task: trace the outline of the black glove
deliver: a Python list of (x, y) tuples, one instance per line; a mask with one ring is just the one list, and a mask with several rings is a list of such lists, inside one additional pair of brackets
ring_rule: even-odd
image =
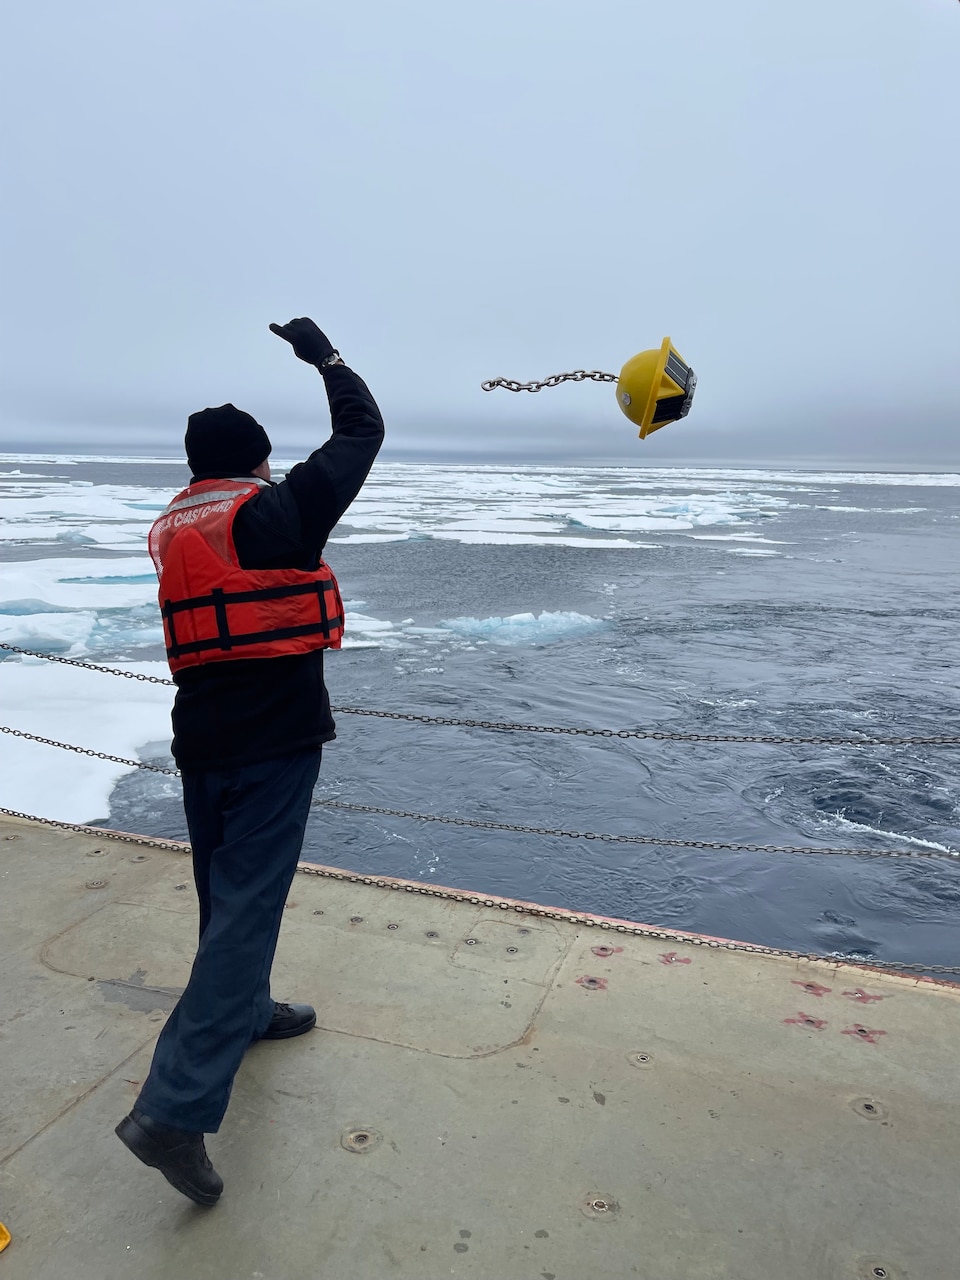
[(318, 367), (330, 357), (337, 354), (333, 346), (327, 337), (310, 318), (296, 318), (282, 326), (275, 323), (268, 325), (271, 331), (291, 344), (297, 357), (306, 362)]

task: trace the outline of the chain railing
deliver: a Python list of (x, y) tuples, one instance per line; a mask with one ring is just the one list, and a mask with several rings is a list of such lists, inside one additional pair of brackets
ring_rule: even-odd
[[(904, 859), (911, 860), (930, 859), (960, 862), (960, 853), (920, 846), (910, 849), (871, 849), (813, 846), (760, 844), (741, 842), (690, 840), (669, 837), (574, 831), (569, 829), (496, 822), (491, 820), (422, 813), (415, 811), (357, 804), (333, 799), (316, 798), (312, 804), (359, 813), (440, 823), (487, 830), (659, 847), (779, 854), (834, 855)], [(179, 770), (114, 755), (32, 734), (0, 724), (0, 733), (111, 762), (135, 769), (175, 777), (181, 776)]]
[[(361, 716), (429, 725), (464, 727), (496, 731), (522, 732), (566, 736), (675, 742), (781, 745), (866, 746), (894, 746), (911, 745), (960, 746), (960, 735), (909, 736), (895, 735), (844, 737), (825, 735), (796, 735), (696, 733), (635, 729), (618, 729), (543, 725), (484, 719), (440, 716), (338, 705), (330, 708), (338, 714)], [(0, 642), (0, 650), (147, 683), (175, 687), (172, 680), (27, 649)]]
[[(866, 849), (693, 840), (668, 837), (594, 832), (509, 823), (358, 804), (317, 796), (312, 804), (361, 814), (447, 824), (476, 829), (658, 847), (771, 854), (787, 854), (958, 861), (959, 853), (919, 846), (911, 849)], [(701, 734), (646, 730), (621, 730), (542, 725), (408, 713), (334, 705), (337, 714), (373, 717), (412, 723), (558, 735), (683, 742), (843, 746), (960, 745), (960, 735), (847, 737), (828, 736)], [(478, 897), (427, 885), (391, 881), (301, 863), (299, 872), (448, 898), (656, 938), (759, 954), (787, 956), (829, 964), (852, 963), (889, 971), (952, 975), (960, 974), (960, 967), (884, 961), (860, 957), (824, 956), (743, 943), (680, 934), (642, 926), (611, 922), (509, 901)], [(0, 726), (0, 733), (147, 772), (179, 778), (181, 771), (31, 734), (8, 726)], [(0, 814), (64, 830), (89, 833), (104, 838), (129, 840), (139, 845), (183, 851), (188, 845), (55, 820), (0, 807)], [(38, 651), (0, 642), (0, 650), (150, 684), (174, 687), (173, 680)], [(536, 391), (568, 381), (616, 381), (616, 375), (580, 370), (529, 383), (497, 378), (481, 384), (486, 392), (500, 386), (511, 391)]]
[(757, 734), (688, 733), (658, 730), (642, 730), (557, 726), (426, 715), (339, 706), (331, 708), (338, 713), (374, 717), (433, 725), (458, 726), (500, 731), (515, 731), (565, 736), (575, 736), (672, 742), (780, 745), (874, 746), (925, 745), (960, 745), (960, 736), (939, 735), (930, 737), (889, 735), (855, 738), (828, 736), (779, 735)]
[(39, 658), (56, 663), (112, 675), (147, 683), (175, 687), (175, 682), (167, 678), (125, 671), (117, 668), (92, 663), (66, 657), (28, 649), (6, 643), (0, 641), (0, 649), (19, 655)]
[[(858, 955), (823, 955), (680, 932), (527, 903), (450, 889), (435, 885), (364, 874), (300, 862), (297, 873), (464, 903), (596, 929), (600, 931), (658, 939), (679, 944), (768, 956), (777, 956), (834, 967), (845, 964), (896, 973), (923, 975), (960, 975), (960, 966), (891, 961)], [(42, 817), (0, 807), (0, 815), (31, 822), (56, 829), (80, 833), (101, 840), (114, 840), (187, 854), (191, 851), (188, 843), (137, 835)]]
[(0, 733), (13, 737), (31, 741), (102, 760), (147, 771), (179, 777), (180, 771), (125, 758), (33, 734), (7, 726), (0, 725)]

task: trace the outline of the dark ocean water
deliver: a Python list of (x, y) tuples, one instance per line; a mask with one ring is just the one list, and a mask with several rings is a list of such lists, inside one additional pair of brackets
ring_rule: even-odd
[[(540, 468), (510, 472), (496, 519), (481, 499), (488, 478), (461, 467), (459, 479), (439, 474), (427, 492), (407, 475), (387, 474), (364, 514), (350, 514), (327, 551), (364, 644), (329, 656), (326, 677), (334, 704), (539, 724), (743, 734), (957, 734), (960, 730), (960, 605), (955, 594), (960, 495), (957, 484), (863, 483), (856, 477), (814, 478), (786, 473), (642, 473), (619, 488), (614, 519), (609, 476), (595, 476), (588, 494), (574, 473)], [(336, 742), (326, 747), (317, 798), (509, 823), (682, 839), (881, 849), (960, 850), (960, 749), (945, 747), (773, 746), (590, 739), (419, 725), (342, 715)], [(303, 856), (364, 873), (393, 875), (789, 948), (928, 964), (959, 964), (960, 866), (945, 860), (779, 855), (619, 844), (480, 830), (316, 807), (309, 823)], [(110, 797), (109, 822), (120, 829), (185, 837), (176, 783), (143, 773), (121, 779)], [(77, 477), (169, 493), (183, 478), (168, 466), (90, 463)], [(141, 642), (101, 638), (86, 651), (94, 660), (162, 657), (146, 630)], [(8, 559), (80, 554), (77, 547), (24, 538), (7, 548)], [(105, 544), (79, 551), (103, 557), (106, 573), (132, 550)], [(546, 500), (553, 523), (544, 535), (502, 532), (544, 518)], [(546, 476), (561, 497), (525, 492), (526, 479)], [(144, 744), (144, 758), (169, 764), (164, 743)], [(472, 516), (459, 530), (450, 509)], [(151, 609), (140, 606), (140, 623), (153, 625)], [(634, 545), (596, 545), (626, 536)]]

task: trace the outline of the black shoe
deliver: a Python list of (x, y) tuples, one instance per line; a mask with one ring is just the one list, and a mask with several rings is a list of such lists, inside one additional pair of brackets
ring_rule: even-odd
[(144, 1163), (159, 1170), (172, 1186), (198, 1204), (210, 1206), (216, 1203), (223, 1191), (223, 1181), (213, 1168), (205, 1150), (203, 1134), (184, 1131), (161, 1124), (135, 1110), (120, 1122), (115, 1131), (120, 1140)]
[(298, 1036), (312, 1029), (316, 1024), (316, 1012), (310, 1005), (276, 1002), (272, 1020), (260, 1039), (278, 1040)]

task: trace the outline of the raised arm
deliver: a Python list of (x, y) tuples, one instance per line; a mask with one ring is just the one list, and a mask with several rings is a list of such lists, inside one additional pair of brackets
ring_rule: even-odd
[(302, 317), (283, 326), (271, 324), (271, 330), (289, 342), (298, 358), (316, 367), (323, 377), (331, 415), (332, 434), (306, 461), (295, 466), (283, 481), (259, 494), (238, 517), (235, 535), (238, 556), (245, 567), (279, 567), (283, 564), (299, 567), (302, 561), (319, 555), (331, 531), (358, 494), (383, 441), (384, 427), (380, 411), (364, 381), (342, 361), (325, 334), (310, 320)]

